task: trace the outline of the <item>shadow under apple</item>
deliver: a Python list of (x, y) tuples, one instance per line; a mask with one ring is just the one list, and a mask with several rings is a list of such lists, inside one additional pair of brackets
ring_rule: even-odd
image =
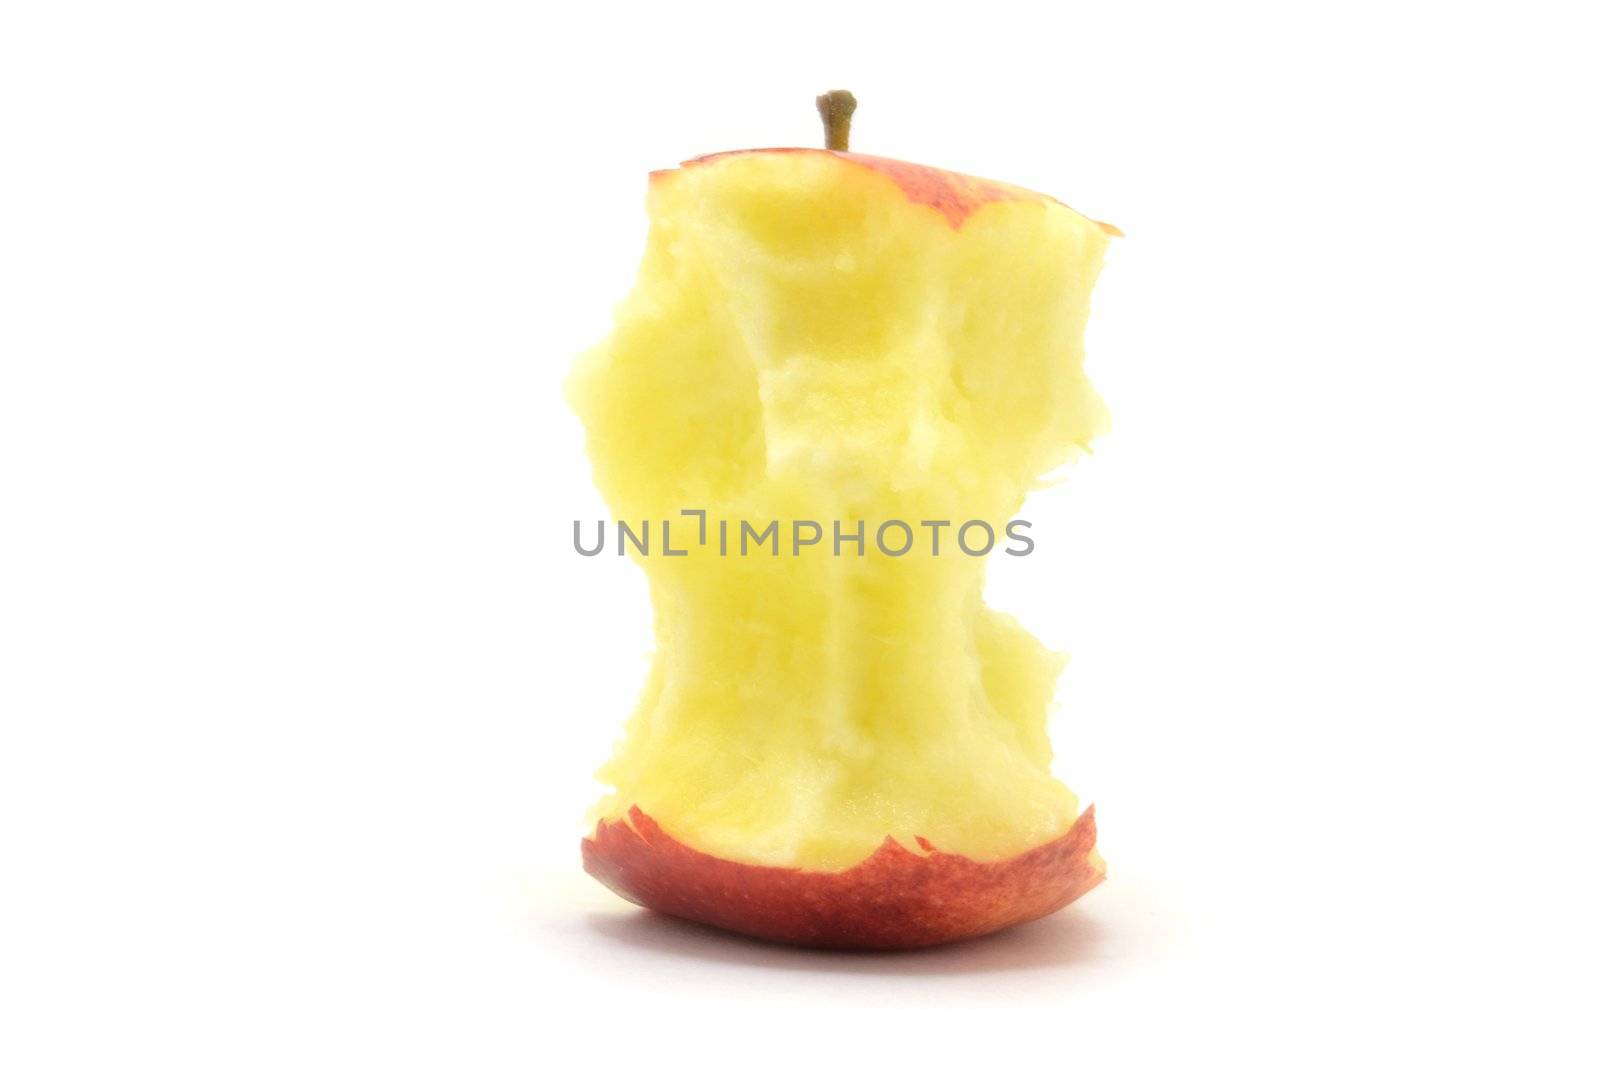
[(938, 976), (950, 976), (1070, 967), (1099, 960), (1106, 938), (1103, 926), (1079, 907), (975, 939), (927, 948), (888, 952), (878, 952), (801, 948), (765, 942), (646, 910), (590, 913), (587, 918), (588, 927), (607, 939), (638, 951), (698, 959), (728, 965), (803, 972)]

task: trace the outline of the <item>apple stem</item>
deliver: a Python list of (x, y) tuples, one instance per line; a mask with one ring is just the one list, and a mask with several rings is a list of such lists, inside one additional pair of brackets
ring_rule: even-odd
[(833, 90), (816, 97), (816, 103), (823, 122), (827, 149), (848, 152), (851, 118), (858, 104), (853, 94), (846, 90)]

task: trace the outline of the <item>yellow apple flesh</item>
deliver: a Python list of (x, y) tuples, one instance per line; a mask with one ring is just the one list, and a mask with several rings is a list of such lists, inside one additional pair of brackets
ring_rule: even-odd
[[(1063, 659), (981, 598), (985, 560), (958, 547), (956, 526), (975, 520), (1001, 531), (1042, 475), (1077, 455), (1106, 422), (1103, 408), (1081, 369), (1088, 298), (1112, 230), (1039, 193), (912, 164), (829, 150), (777, 149), (712, 155), (651, 177), (649, 239), (634, 294), (620, 307), (613, 336), (581, 358), (570, 385), (598, 482), (617, 518), (656, 526), (657, 552), (638, 558), (650, 581), (658, 649), (642, 700), (603, 778), (612, 788), (584, 850), (589, 871), (640, 904), (759, 936), (815, 944), (896, 947), (971, 936), (1060, 907), (1101, 877), (1092, 821), (1052, 773), (1045, 715)], [(914, 548), (900, 556), (881, 551), (873, 533), (894, 520), (914, 531)], [(740, 554), (741, 526), (763, 531), (777, 520), (783, 544)], [(816, 521), (824, 542), (803, 552), (788, 542), (795, 520)], [(685, 556), (660, 554), (662, 520)], [(705, 543), (685, 508), (707, 513)], [(734, 532), (723, 551), (719, 521)]]

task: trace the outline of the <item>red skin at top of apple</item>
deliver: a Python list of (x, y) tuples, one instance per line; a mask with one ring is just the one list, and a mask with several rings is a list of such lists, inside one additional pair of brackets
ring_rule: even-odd
[(678, 842), (635, 805), (625, 820), (602, 821), (582, 844), (584, 869), (623, 898), (653, 910), (766, 940), (810, 947), (883, 950), (923, 947), (975, 937), (1050, 914), (1086, 893), (1104, 879), (1104, 867), (1092, 853), (1096, 836), (1093, 808), (1086, 809), (1064, 835), (1009, 859), (985, 863), (937, 850), (922, 837), (915, 839), (924, 852), (914, 853), (890, 838), (862, 863), (837, 873), (747, 864), (714, 857)]
[[(687, 167), (741, 155), (779, 153), (825, 153), (882, 174), (895, 183), (910, 202), (929, 206), (943, 214), (952, 229), (959, 229), (972, 214), (986, 204), (1004, 201), (1058, 201), (1045, 195), (999, 182), (903, 161), (859, 153), (824, 149), (790, 147), (736, 150), (697, 157), (681, 165)], [(1121, 231), (1109, 223), (1095, 222), (1103, 231), (1114, 236), (1122, 236)], [(652, 171), (652, 181), (674, 172), (670, 170)]]

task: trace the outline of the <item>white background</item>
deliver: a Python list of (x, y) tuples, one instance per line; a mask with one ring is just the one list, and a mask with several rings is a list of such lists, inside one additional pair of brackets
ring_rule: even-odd
[[(6, 4), (0, 22), (0, 1057), (9, 1063), (446, 1064), (1014, 1057), (1070, 1063), (1579, 1060), (1595, 1055), (1597, 432), (1595, 37), (1578, 3), (766, 5), (679, 2), (641, 7), (472, 3)], [(1092, 459), (1028, 505), (1040, 550), (993, 566), (992, 599), (1074, 656), (1059, 695), (1058, 770), (1098, 811), (1111, 880), (1061, 916), (970, 946), (900, 957), (840, 957), (767, 948), (642, 915), (581, 875), (582, 811), (642, 678), (649, 642), (644, 583), (628, 562), (573, 554), (570, 521), (603, 515), (559, 387), (575, 353), (604, 334), (643, 246), (645, 172), (712, 149), (819, 142), (812, 95), (833, 86), (857, 92), (856, 147), (1039, 187), (1123, 228), (1096, 296), (1089, 365), (1117, 420)]]

